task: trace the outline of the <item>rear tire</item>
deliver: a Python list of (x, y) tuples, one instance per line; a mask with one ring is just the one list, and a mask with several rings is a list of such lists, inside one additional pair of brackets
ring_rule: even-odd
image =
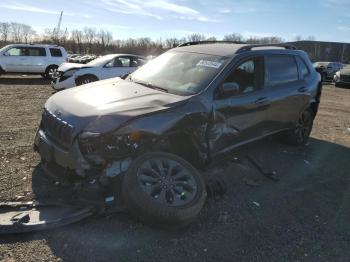
[(90, 75), (83, 75), (85, 76), (81, 76), (76, 79), (76, 85), (78, 86), (91, 83), (99, 80), (98, 79), (96, 76)]
[(300, 116), (297, 122), (295, 128), (286, 132), (286, 141), (289, 145), (290, 144), (298, 146), (306, 144), (309, 138), (310, 134), (312, 130), (314, 117), (315, 117), (315, 114), (312, 109), (308, 108), (310, 109), (305, 110)]
[(187, 225), (195, 219), (204, 205), (206, 197), (205, 185), (199, 172), (193, 166), (183, 159), (173, 154), (160, 152), (155, 152), (151, 153), (146, 153), (137, 158), (133, 161), (124, 177), (122, 185), (122, 194), (124, 203), (130, 213), (144, 222), (150, 225), (178, 227)]

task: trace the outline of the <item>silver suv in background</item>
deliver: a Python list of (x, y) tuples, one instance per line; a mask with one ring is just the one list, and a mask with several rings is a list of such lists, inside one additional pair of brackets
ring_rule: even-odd
[(0, 74), (13, 73), (40, 74), (46, 78), (52, 78), (56, 73), (57, 69), (62, 63), (66, 62), (67, 56), (66, 50), (62, 47), (54, 45), (21, 44), (12, 44), (4, 47), (0, 49)]

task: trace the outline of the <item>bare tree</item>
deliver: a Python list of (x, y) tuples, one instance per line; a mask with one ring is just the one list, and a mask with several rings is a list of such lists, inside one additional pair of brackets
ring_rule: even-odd
[(88, 53), (92, 53), (93, 52), (92, 50), (93, 44), (96, 40), (97, 36), (96, 29), (88, 27), (85, 27), (83, 30), (83, 34), (84, 42), (86, 42), (87, 43), (89, 48)]
[(10, 25), (11, 31), (11, 35), (12, 41), (19, 43), (21, 43), (23, 39), (21, 34), (22, 32), (21, 24), (13, 22), (12, 21)]
[(98, 39), (99, 39), (98, 41), (103, 49), (104, 49), (112, 43), (113, 39), (112, 33), (108, 31), (106, 31), (102, 29), (98, 32)]
[(233, 33), (231, 34), (225, 35), (223, 38), (224, 41), (230, 41), (239, 42), (243, 42), (244, 40), (242, 35), (240, 34)]
[(31, 28), (32, 27), (24, 24), (21, 24), (21, 30), (23, 41), (26, 43), (31, 42), (29, 41), (33, 38), (32, 37), (37, 33)]
[(217, 41), (217, 38), (213, 36), (211, 37), (209, 37), (205, 40), (208, 41)]
[(179, 45), (180, 44), (180, 40), (174, 37), (175, 38), (169, 38), (165, 39), (164, 43), (165, 48), (170, 49), (175, 47)]
[(6, 22), (0, 22), (0, 31), (1, 41), (5, 42), (5, 44), (8, 40), (10, 33), (10, 23)]
[(203, 41), (207, 38), (202, 34), (192, 34), (188, 36), (187, 37), (187, 38), (189, 42), (194, 42)]
[(71, 38), (74, 43), (78, 46), (79, 53), (82, 53), (82, 48), (83, 36), (83, 32), (79, 30), (73, 30), (71, 33)]

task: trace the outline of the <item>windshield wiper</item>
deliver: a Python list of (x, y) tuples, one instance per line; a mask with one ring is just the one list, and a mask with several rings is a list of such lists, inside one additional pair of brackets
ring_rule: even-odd
[(168, 89), (161, 87), (160, 87), (149, 82), (139, 81), (141, 80), (135, 80), (131, 78), (130, 79), (130, 80), (136, 83), (147, 87), (150, 88), (166, 92), (168, 93), (169, 92)]

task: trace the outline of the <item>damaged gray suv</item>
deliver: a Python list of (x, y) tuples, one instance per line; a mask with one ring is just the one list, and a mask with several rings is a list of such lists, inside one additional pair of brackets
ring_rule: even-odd
[(49, 174), (59, 177), (79, 177), (84, 180), (95, 179), (101, 188), (113, 185), (121, 194), (122, 203), (133, 214), (143, 221), (151, 223), (179, 225), (188, 223), (195, 218), (203, 206), (206, 198), (206, 188), (198, 168), (202, 168), (224, 154), (240, 146), (273, 134), (280, 133), (291, 143), (298, 145), (305, 144), (310, 134), (320, 100), (322, 86), (320, 76), (313, 67), (306, 53), (288, 45), (245, 45), (222, 42), (190, 42), (166, 52), (127, 76), (100, 81), (58, 93), (49, 98), (45, 105), (40, 125), (35, 140), (35, 148), (40, 154), (44, 170)]

